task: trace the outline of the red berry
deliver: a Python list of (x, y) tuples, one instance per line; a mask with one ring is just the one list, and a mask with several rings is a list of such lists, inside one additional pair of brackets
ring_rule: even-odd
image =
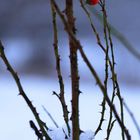
[(90, 5), (94, 5), (98, 4), (99, 0), (86, 0), (86, 3)]

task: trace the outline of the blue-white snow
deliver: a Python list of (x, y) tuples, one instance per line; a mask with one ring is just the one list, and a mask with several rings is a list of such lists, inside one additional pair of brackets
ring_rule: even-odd
[[(18, 91), (15, 83), (9, 74), (6, 76), (1, 76), (0, 81), (0, 113), (1, 111), (0, 119), (0, 138), (3, 140), (25, 140), (29, 139), (36, 140), (36, 137), (33, 130), (29, 127), (29, 120), (35, 120), (30, 110), (21, 96), (18, 96)], [(62, 114), (61, 106), (59, 101), (56, 97), (52, 95), (52, 90), (59, 91), (57, 80), (50, 79), (37, 77), (28, 77), (21, 74), (21, 82), (28, 96), (33, 102), (34, 105), (36, 106), (41, 118), (45, 121), (48, 127), (54, 131), (49, 131), (49, 135), (55, 140), (64, 140), (64, 134), (62, 128), (66, 130), (63, 119)], [(96, 85), (91, 82), (81, 83), (81, 91), (83, 92), (80, 96), (80, 126), (82, 130), (86, 132), (81, 135), (80, 140), (90, 140), (93, 136), (96, 128), (99, 122), (100, 117), (100, 113), (101, 108), (99, 105), (102, 100), (102, 95), (97, 85)], [(135, 116), (138, 122), (140, 122), (140, 114), (139, 110), (140, 102), (139, 103), (140, 95), (140, 89), (136, 87), (129, 87), (121, 84), (121, 92), (123, 97)], [(140, 138), (133, 123), (130, 117), (125, 110), (125, 119), (126, 125), (129, 130), (131, 135), (132, 135), (132, 139), (137, 140)], [(112, 140), (117, 140), (121, 139), (121, 132), (119, 127), (116, 122), (110, 138)], [(103, 126), (103, 130), (98, 133), (94, 140), (101, 140), (106, 137), (106, 133), (107, 121), (104, 121)], [(70, 91), (70, 86), (68, 82), (65, 87), (67, 103), (70, 111), (71, 106), (70, 102), (71, 98)], [(42, 106), (43, 104), (49, 112), (54, 118), (60, 128), (56, 128), (55, 126), (43, 109)], [(107, 119), (108, 117), (108, 112), (104, 118)], [(118, 105), (118, 102), (115, 103)]]

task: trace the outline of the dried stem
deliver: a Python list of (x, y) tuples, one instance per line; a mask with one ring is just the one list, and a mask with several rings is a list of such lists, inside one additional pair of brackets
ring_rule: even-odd
[[(117, 93), (116, 94), (118, 98), (120, 103), (120, 107), (121, 119), (124, 124), (124, 117), (123, 104), (123, 100), (121, 96), (119, 85), (117, 81), (117, 79), (116, 77), (116, 81), (115, 81), (117, 89)], [(123, 127), (122, 130), (122, 139), (125, 140), (125, 135)]]
[(19, 95), (21, 95), (24, 99), (31, 110), (39, 126), (43, 136), (44, 136), (46, 140), (51, 140), (46, 131), (45, 130), (43, 121), (40, 119), (39, 115), (36, 110), (36, 109), (33, 105), (32, 103), (27, 96), (23, 89), (19, 78), (17, 74), (12, 67), (9, 62), (5, 55), (4, 48), (1, 42), (0, 43), (0, 56), (5, 64), (7, 68), (7, 69), (11, 74), (13, 77), (17, 85), (19, 91)]
[[(100, 5), (102, 9), (103, 17), (104, 32), (106, 45), (108, 49), (106, 49), (107, 51), (105, 52), (106, 56), (106, 61), (109, 62), (110, 66), (110, 70), (111, 70), (112, 77), (111, 80), (112, 78), (113, 89), (111, 103), (113, 104), (115, 96), (115, 84), (114, 77), (115, 65), (114, 60), (113, 45), (112, 40), (110, 32), (108, 25), (107, 18), (107, 14), (105, 8), (106, 10), (105, 5), (105, 0), (103, 0)], [(113, 128), (115, 121), (115, 120), (112, 121), (113, 118), (112, 113), (112, 108), (110, 108), (110, 114), (107, 130), (107, 135), (106, 140), (109, 140), (109, 137), (111, 133), (111, 131)], [(111, 47), (111, 55), (112, 63), (111, 60), (109, 59), (109, 55), (107, 55), (109, 47), (110, 49)], [(110, 45), (109, 43), (110, 41)]]
[(110, 108), (112, 108), (114, 114), (121, 128), (123, 129), (128, 140), (131, 140), (131, 137), (123, 122), (121, 120), (117, 112), (115, 107), (111, 102), (108, 95), (107, 94), (105, 88), (97, 74), (95, 70), (92, 66), (85, 54), (82, 48), (82, 46), (78, 40), (76, 38), (72, 31), (70, 30), (69, 25), (66, 20), (64, 16), (61, 12), (55, 1), (56, 0), (51, 0), (57, 12), (61, 19), (64, 24), (66, 30), (68, 34), (71, 38), (75, 44), (78, 48), (83, 59), (93, 75), (103, 94), (106, 98), (106, 100)]
[[(72, 122), (72, 139), (75, 140), (79, 140), (80, 131), (79, 124), (79, 92), (80, 94), (79, 89), (79, 81), (78, 66), (77, 49), (77, 44), (75, 44), (74, 40), (73, 40), (70, 35), (69, 37), (69, 41), (70, 57), (71, 74), (72, 96), (72, 114), (71, 118)], [(65, 13), (67, 18), (67, 22), (69, 27), (69, 29), (75, 36), (76, 32), (75, 23), (75, 19), (73, 13), (73, 0), (66, 0), (66, 6)]]
[[(111, 52), (112, 64), (111, 69), (112, 77), (113, 89), (112, 102), (113, 104), (113, 100), (115, 96), (114, 92), (115, 94), (115, 87), (117, 90), (117, 95), (119, 99), (120, 103), (120, 106), (121, 110), (120, 108), (121, 115), (121, 119), (124, 124), (124, 122), (123, 103), (120, 92), (119, 85), (117, 81), (117, 75), (115, 73), (115, 63), (114, 56), (113, 45), (111, 35), (110, 29), (108, 24), (106, 11), (105, 4), (105, 0), (103, 0), (101, 7), (102, 7), (103, 17), (104, 20), (103, 20), (105, 24), (107, 30), (110, 43)], [(124, 130), (121, 126), (122, 132), (122, 139), (125, 140)], [(112, 119), (112, 116), (110, 113), (111, 117)], [(109, 124), (111, 122), (110, 120)], [(110, 135), (106, 136), (109, 137), (109, 136)], [(106, 37), (107, 39), (107, 36)], [(110, 111), (111, 113), (111, 110)]]
[[(102, 45), (100, 37), (92, 20), (90, 14), (83, 3), (83, 0), (79, 0), (82, 8), (84, 11), (89, 21), (94, 34), (96, 38), (98, 44), (105, 54), (105, 78), (103, 83), (88, 59), (84, 51), (82, 46), (76, 36), (75, 20), (73, 12), (73, 0), (66, 0), (66, 8), (62, 13), (60, 10), (55, 0), (50, 0), (51, 3), (52, 19), (54, 35), (54, 44), (53, 44), (56, 62), (56, 69), (57, 75), (59, 82), (60, 92), (58, 95), (55, 91), (52, 93), (58, 97), (61, 103), (62, 107), (64, 120), (66, 124), (68, 131), (68, 137), (64, 131), (66, 138), (70, 137), (70, 133), (69, 118), (68, 114), (69, 114), (66, 103), (64, 93), (65, 92), (64, 87), (64, 83), (61, 70), (60, 56), (58, 48), (58, 35), (56, 17), (56, 13), (60, 16), (65, 28), (65, 30), (68, 34), (69, 41), (70, 59), (71, 74), (72, 96), (72, 113), (71, 117), (72, 123), (72, 140), (79, 140), (80, 131), (79, 120), (79, 93), (80, 95), (79, 85), (78, 59), (77, 52), (79, 51), (83, 59), (96, 81), (99, 87), (103, 94), (103, 99), (101, 104), (102, 108), (100, 121), (96, 130), (95, 135), (100, 131), (103, 124), (105, 114), (106, 106), (106, 102), (110, 109), (110, 114), (107, 129), (107, 135), (106, 140), (109, 140), (110, 135), (116, 120), (119, 124), (122, 132), (122, 140), (126, 140), (124, 139), (127, 138), (127, 140), (131, 140), (131, 137), (124, 123), (124, 117), (123, 104), (130, 115), (138, 131), (140, 136), (140, 130), (138, 125), (133, 115), (122, 99), (116, 73), (115, 72), (115, 60), (114, 55), (113, 44), (111, 34), (110, 25), (107, 20), (106, 8), (105, 5), (106, 0), (100, 0), (99, 4), (102, 8), (103, 20), (103, 27), (104, 33), (105, 47)], [(13, 77), (16, 83), (19, 90), (19, 95), (21, 95), (24, 99), (31, 110), (39, 126), (40, 131), (31, 119), (30, 124), (31, 128), (35, 131), (36, 136), (41, 140), (45, 139), (46, 140), (52, 140), (47, 133), (48, 128), (44, 122), (40, 118), (35, 108), (30, 100), (27, 96), (23, 89), (19, 78), (17, 74), (10, 64), (6, 56), (5, 57), (4, 47), (0, 41), (0, 56), (5, 64), (8, 70)], [(108, 86), (109, 72), (111, 72), (111, 76), (113, 89), (112, 94), (111, 100), (108, 95)], [(120, 103), (120, 116), (117, 111), (114, 104), (114, 100), (117, 95)], [(138, 58), (140, 58), (139, 54), (135, 50), (131, 48), (131, 45), (127, 44), (129, 50)], [(121, 42), (127, 43), (125, 39), (118, 32), (114, 35), (121, 40), (124, 40)], [(58, 126), (49, 113), (50, 118), (58, 128)], [(113, 121), (113, 112), (116, 119)], [(110, 71), (108, 70), (110, 66)]]
[(101, 47), (103, 51), (106, 51), (103, 45), (102, 45), (100, 37), (97, 31), (92, 19), (91, 18), (90, 14), (86, 8), (83, 2), (83, 0), (80, 0), (80, 2), (81, 6), (87, 17), (90, 23), (92, 29), (96, 37), (97, 42), (100, 47)]
[[(92, 28), (97, 40), (98, 44), (104, 52), (106, 56), (106, 61), (105, 72), (106, 70), (105, 75), (105, 87), (107, 91), (107, 87), (108, 71), (108, 61), (111, 69), (112, 77), (113, 88), (112, 101), (111, 99), (112, 105), (114, 100), (115, 94), (115, 80), (114, 80), (116, 76), (115, 71), (115, 63), (114, 58), (113, 45), (111, 36), (110, 29), (108, 25), (106, 12), (105, 7), (105, 1), (100, 1), (100, 5), (102, 8), (103, 15), (104, 31), (106, 46), (106, 50), (101, 43), (100, 38), (97, 32), (92, 20), (91, 19), (90, 14), (84, 5), (82, 0), (80, 0), (81, 6), (85, 12), (88, 18)], [(101, 131), (101, 126), (104, 119), (105, 107), (105, 100), (103, 99), (101, 106), (102, 106), (101, 117), (99, 125), (96, 130), (95, 132), (95, 136), (97, 134), (100, 129)], [(110, 115), (107, 131), (107, 138), (105, 139), (109, 139), (109, 137), (111, 130), (114, 127), (112, 127), (115, 121), (112, 122), (112, 108), (110, 108)], [(108, 39), (109, 37), (110, 46), (111, 50), (111, 54), (112, 62), (111, 61), (108, 54), (109, 46)], [(124, 137), (124, 135), (121, 136)]]
[[(92, 30), (96, 37), (97, 42), (101, 49), (105, 52), (106, 56), (105, 61), (106, 59), (105, 65), (106, 69), (105, 67), (105, 82), (104, 82), (106, 90), (107, 92), (107, 88), (108, 74), (108, 58), (109, 60), (108, 51), (108, 47), (105, 49), (101, 42), (100, 36), (99, 35), (94, 24), (92, 19), (91, 18), (90, 14), (86, 8), (83, 2), (83, 0), (80, 0), (80, 2), (81, 6), (87, 17), (90, 23)], [(95, 136), (101, 129), (102, 131), (101, 127), (103, 123), (104, 119), (105, 121), (104, 117), (106, 108), (105, 105), (106, 107), (106, 101), (104, 96), (103, 99), (103, 100), (101, 104), (102, 107), (101, 116), (98, 127), (97, 128), (95, 131)]]
[(33, 121), (31, 119), (29, 122), (30, 126), (34, 131), (36, 135), (38, 138), (38, 140), (43, 140), (43, 136), (42, 135), (39, 131), (37, 127)]
[(68, 121), (69, 121), (69, 117), (68, 116), (69, 112), (67, 108), (66, 101), (65, 103), (64, 88), (64, 84), (61, 70), (60, 57), (58, 47), (58, 38), (56, 18), (56, 12), (52, 3), (51, 1), (52, 20), (53, 24), (54, 38), (54, 42), (53, 47), (54, 45), (54, 50), (56, 62), (56, 69), (59, 82), (60, 92), (60, 94), (56, 96), (59, 98), (59, 99), (61, 103), (62, 107), (64, 120), (66, 124), (68, 130), (68, 134), (70, 137), (70, 127)]
[[(140, 53), (130, 42), (125, 36), (112, 25), (109, 23), (108, 24), (111, 30), (111, 34), (122, 43), (123, 47), (125, 47), (133, 56), (139, 60), (140, 60)], [(99, 21), (102, 22), (102, 16), (98, 13), (96, 9), (91, 9), (90, 8), (90, 12), (92, 10), (92, 11)], [(99, 14), (96, 14), (97, 13)]]

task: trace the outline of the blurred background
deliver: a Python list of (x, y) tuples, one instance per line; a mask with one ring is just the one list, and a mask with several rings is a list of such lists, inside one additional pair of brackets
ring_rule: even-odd
[[(47, 106), (47, 108), (54, 117), (56, 121), (60, 121), (61, 116), (58, 116), (58, 113), (62, 113), (61, 107), (58, 109), (54, 108), (60, 105), (57, 99), (51, 96), (53, 90), (59, 91), (58, 82), (55, 67), (55, 58), (53, 50), (53, 31), (49, 0), (1, 0), (0, 9), (0, 39), (4, 45), (6, 54), (12, 65), (19, 75), (21, 79), (24, 88), (28, 95), (34, 102), (40, 112), (43, 112), (41, 106), (42, 104)], [(13, 139), (18, 140), (22, 135), (22, 140), (32, 139), (32, 138), (36, 139), (33, 131), (29, 128), (28, 121), (33, 117), (29, 109), (27, 112), (27, 107), (23, 99), (19, 98), (17, 88), (13, 80), (7, 71), (1, 59), (0, 60), (0, 112), (1, 110), (0, 122), (1, 126), (0, 131), (3, 134), (0, 134), (1, 138), (5, 140)], [(120, 41), (113, 37), (114, 51), (115, 51), (116, 69), (123, 96), (131, 107), (137, 119), (139, 119), (139, 111), (135, 109), (139, 108), (140, 74), (140, 60), (133, 56)], [(112, 25), (121, 33), (125, 36), (135, 49), (137, 53), (140, 53), (140, 20), (139, 16), (140, 10), (140, 1), (136, 0), (106, 0), (107, 4), (107, 9), (108, 19), (111, 25)], [(97, 45), (95, 36), (93, 34), (89, 23), (78, 1), (74, 1), (74, 12), (76, 18), (77, 38), (80, 40), (84, 50), (102, 80), (104, 76), (104, 55), (101, 49)], [(91, 106), (91, 103), (98, 108), (94, 110), (91, 115), (91, 119), (88, 118), (89, 122), (81, 120), (82, 126), (86, 129), (92, 125), (93, 117), (99, 118), (98, 113), (100, 108), (99, 105), (101, 98), (97, 93), (99, 90), (91, 74), (82, 59), (80, 54), (78, 59), (79, 63), (79, 70), (81, 81), (80, 89), (85, 93), (96, 93), (87, 97), (83, 94), (79, 98), (83, 98), (81, 102), (84, 104), (81, 111), (81, 117), (86, 114), (87, 108), (84, 108), (85, 104)], [(59, 44), (59, 51), (61, 55), (62, 72), (67, 84), (65, 85), (66, 91), (70, 96), (70, 78), (69, 56), (69, 52), (67, 35), (64, 31), (63, 25), (58, 16)], [(101, 10), (98, 4), (97, 6), (93, 7), (87, 6), (88, 7), (95, 25), (102, 39), (103, 39), (103, 29), (100, 22), (95, 15), (101, 14)], [(57, 2), (60, 6), (62, 11), (64, 10), (64, 0), (57, 0)], [(51, 125), (53, 125), (46, 118), (46, 114), (41, 116)], [(138, 139), (137, 133), (133, 132), (134, 139)], [(132, 123), (127, 125), (132, 129)], [(85, 103), (85, 98), (89, 101)], [(116, 138), (115, 134), (112, 139)], [(129, 116), (126, 120), (130, 120)], [(93, 95), (93, 98), (89, 97)], [(19, 131), (21, 130), (27, 130), (25, 131)], [(70, 102), (70, 97), (68, 99)]]
[[(50, 5), (48, 0), (23, 0), (18, 1), (16, 0), (11, 1), (7, 0), (1, 0), (0, 11), (0, 37), (5, 47), (8, 57), (18, 73), (29, 74), (39, 76), (55, 76), (55, 65), (53, 47), (53, 36), (51, 16), (50, 9)], [(126, 37), (136, 50), (140, 53), (139, 44), (139, 40), (140, 34), (139, 30), (140, 26), (139, 13), (140, 9), (139, 8), (140, 2), (137, 0), (122, 0), (124, 1), (118, 0), (119, 1), (111, 0), (112, 1), (107, 0), (107, 7), (108, 19), (111, 24)], [(104, 58), (102, 51), (97, 46), (95, 37), (93, 34), (88, 21), (86, 18), (85, 14), (81, 8), (78, 1), (75, 1), (75, 6), (74, 8), (76, 20), (77, 34), (78, 38), (81, 42), (88, 56), (91, 60), (97, 70), (99, 74), (103, 75), (103, 63), (102, 58)], [(140, 83), (140, 65), (139, 60), (134, 57), (119, 41), (113, 38), (115, 53), (116, 63), (116, 67), (120, 81), (128, 84), (135, 85)], [(61, 55), (63, 71), (67, 74), (69, 73), (69, 61), (68, 56), (69, 56), (67, 35), (64, 31), (63, 25), (60, 19), (58, 17), (59, 41), (59, 46)], [(100, 35), (103, 36), (102, 33), (103, 30), (99, 20), (94, 16), (93, 12), (96, 12), (96, 14), (101, 14), (99, 5), (94, 7), (89, 7), (95, 25)], [(88, 70), (84, 64), (79, 56), (80, 72), (84, 78), (89, 79), (90, 75), (84, 74)], [(61, 7), (61, 10), (64, 10), (64, 0), (58, 1), (58, 2)], [(5, 68), (2, 67), (2, 63), (0, 69), (0, 74), (5, 73)], [(94, 11), (95, 8), (98, 11)]]

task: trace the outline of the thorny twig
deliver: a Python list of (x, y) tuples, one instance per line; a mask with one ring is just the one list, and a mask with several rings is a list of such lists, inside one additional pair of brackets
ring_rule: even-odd
[(45, 130), (43, 121), (40, 119), (39, 115), (36, 110), (36, 109), (33, 105), (32, 103), (27, 96), (23, 89), (19, 78), (17, 74), (12, 67), (9, 62), (6, 56), (5, 55), (4, 48), (1, 42), (0, 43), (0, 56), (5, 64), (7, 68), (8, 71), (10, 72), (16, 83), (19, 91), (19, 95), (21, 95), (24, 99), (31, 110), (39, 126), (43, 136), (44, 136), (46, 140), (51, 140), (49, 136)]
[[(80, 0), (80, 3), (82, 8), (86, 15), (89, 20), (91, 27), (92, 30), (96, 37), (97, 43), (100, 47), (105, 53), (106, 57), (106, 64), (105, 68), (106, 66), (105, 74), (106, 72), (105, 76), (106, 74), (105, 78), (106, 76), (105, 80), (105, 84), (107, 88), (108, 71), (108, 58), (109, 60), (108, 56), (109, 58), (108, 53), (108, 46), (107, 49), (105, 49), (101, 42), (100, 36), (99, 35), (94, 24), (92, 19), (91, 18), (90, 14), (86, 8), (83, 2), (83, 0)], [(101, 104), (102, 107), (101, 116), (98, 127), (97, 128), (95, 131), (95, 135), (101, 130), (103, 129), (101, 129), (104, 119), (105, 121), (104, 117), (105, 113), (106, 106), (105, 108), (106, 102), (105, 97), (103, 97), (103, 100)]]
[[(72, 139), (75, 140), (79, 140), (80, 131), (79, 116), (79, 93), (80, 95), (79, 88), (79, 78), (80, 80), (78, 69), (78, 57), (77, 53), (78, 47), (77, 49), (77, 44), (75, 44), (75, 41), (70, 37), (72, 36), (68, 36), (69, 40), (69, 45), (70, 57), (69, 55), (70, 60), (70, 64), (71, 78), (72, 98), (71, 102), (72, 110), (71, 121), (72, 119)], [(73, 7), (74, 1), (72, 0), (66, 0), (65, 7), (66, 5), (65, 13), (67, 21), (68, 27), (71, 33), (75, 36), (76, 36), (75, 20), (73, 12)]]
[[(106, 72), (105, 86), (107, 86), (107, 82), (108, 72), (107, 74), (108, 61), (110, 66), (110, 67), (112, 75), (112, 76), (113, 90), (111, 102), (112, 102), (112, 105), (115, 97), (116, 88), (115, 83), (116, 78), (114, 77), (116, 77), (115, 70), (115, 62), (114, 58), (113, 45), (111, 35), (111, 33), (108, 22), (107, 21), (107, 15), (105, 9), (105, 0), (101, 1), (100, 2), (100, 6), (102, 7), (103, 17), (104, 30), (106, 46), (106, 49), (105, 49), (100, 40), (100, 38), (95, 27), (93, 23), (93, 19), (92, 21), (91, 18), (90, 14), (84, 5), (82, 0), (80, 0), (81, 6), (85, 12), (88, 18), (92, 28), (97, 40), (98, 44), (104, 52), (106, 56), (106, 64), (105, 68), (106, 70), (105, 74)], [(105, 101), (104, 98), (101, 105), (102, 105), (101, 117), (99, 125), (96, 130), (95, 132), (95, 136), (97, 134), (100, 129), (101, 131), (101, 126), (104, 119), (105, 109)], [(105, 139), (109, 139), (109, 137), (111, 130), (114, 127), (112, 127), (115, 121), (112, 121), (112, 108), (110, 108), (110, 115), (107, 131), (107, 138)], [(111, 48), (111, 55), (112, 63), (111, 61), (108, 54), (108, 49)], [(109, 46), (108, 41), (108, 39), (109, 37), (110, 47)], [(123, 112), (123, 108), (121, 106), (121, 112), (122, 112)], [(122, 137), (124, 137), (123, 133), (122, 132)], [(122, 120), (123, 120), (122, 116), (124, 115), (121, 116)], [(122, 114), (123, 114), (123, 113), (120, 113)], [(121, 104), (121, 101), (120, 102)]]
[[(64, 85), (62, 76), (61, 71), (60, 60), (60, 56), (58, 50), (57, 30), (56, 19), (56, 11), (62, 20), (65, 26), (66, 31), (69, 35), (70, 47), (71, 72), (72, 80), (72, 115), (72, 121), (75, 122), (77, 121), (78, 123), (73, 124), (74, 130), (73, 128), (73, 133), (75, 129), (77, 132), (73, 135), (73, 139), (78, 140), (79, 140), (80, 129), (79, 128), (78, 108), (79, 90), (79, 80), (78, 71), (77, 54), (77, 50), (79, 50), (83, 59), (89, 68), (101, 90), (103, 94), (102, 109), (100, 122), (95, 132), (95, 136), (101, 128), (102, 124), (104, 120), (105, 108), (105, 103), (107, 102), (110, 108), (110, 116), (107, 131), (107, 137), (106, 139), (108, 140), (112, 129), (116, 120), (117, 120), (122, 130), (122, 139), (125, 140), (125, 134), (128, 140), (132, 139), (124, 124), (123, 105), (123, 104), (132, 118), (140, 135), (140, 131), (138, 126), (132, 114), (129, 109), (123, 102), (123, 100), (120, 94), (119, 84), (118, 84), (117, 80), (117, 76), (115, 72), (115, 62), (114, 57), (113, 46), (109, 24), (107, 21), (105, 6), (105, 0), (100, 0), (100, 5), (102, 8), (103, 16), (104, 30), (104, 34), (106, 46), (106, 48), (105, 49), (101, 42), (100, 38), (92, 21), (89, 13), (83, 4), (82, 0), (80, 0), (81, 6), (87, 15), (89, 19), (92, 28), (95, 34), (97, 41), (98, 44), (104, 52), (105, 54), (105, 77), (104, 84), (102, 84), (102, 83), (96, 72), (90, 63), (85, 54), (80, 43), (75, 36), (75, 29), (73, 13), (72, 9), (73, 7), (73, 3), (72, 5), (73, 0), (66, 0), (66, 9), (65, 11), (67, 19), (66, 21), (65, 17), (62, 12), (60, 12), (59, 8), (55, 2), (55, 0), (51, 0), (52, 15), (53, 19), (54, 37), (54, 49), (56, 61), (56, 68), (59, 81), (60, 89), (60, 94), (54, 93), (59, 99), (62, 105), (64, 119), (66, 123), (68, 129), (69, 137), (70, 135), (70, 128), (68, 122), (69, 121), (68, 117), (68, 113), (67, 106), (65, 102), (64, 93)], [(45, 123), (40, 119), (39, 115), (36, 111), (36, 109), (32, 104), (32, 103), (28, 98), (23, 90), (21, 83), (17, 74), (9, 63), (6, 57), (4, 52), (4, 48), (0, 41), (0, 55), (5, 64), (15, 80), (20, 92), (19, 95), (23, 96), (23, 97), (28, 105), (32, 111), (37, 121), (40, 128), (40, 130), (37, 128), (33, 121), (30, 121), (30, 125), (33, 129), (38, 138), (38, 139), (43, 140), (44, 136), (46, 140), (50, 140), (50, 138), (47, 134), (48, 129)], [(112, 75), (113, 91), (111, 101), (109, 98), (107, 89), (108, 85), (108, 66), (110, 66), (111, 71)], [(120, 118), (118, 114), (113, 103), (115, 97), (115, 93), (118, 97), (120, 102), (121, 112), (121, 116)], [(114, 114), (116, 118), (117, 119), (112, 121), (113, 117), (112, 118), (112, 113), (114, 113)], [(110, 60), (109, 53), (109, 48), (111, 48), (111, 58)], [(76, 116), (74, 116), (75, 114), (74, 114), (76, 110)], [(56, 127), (58, 127), (57, 124)], [(75, 107), (76, 104), (76, 109)]]
[(106, 98), (106, 100), (110, 108), (112, 108), (114, 114), (121, 128), (123, 129), (128, 140), (131, 140), (131, 137), (123, 122), (121, 120), (117, 112), (115, 107), (111, 102), (108, 95), (107, 94), (105, 88), (97, 74), (95, 70), (92, 66), (88, 59), (87, 58), (84, 52), (80, 43), (76, 38), (75, 36), (69, 28), (69, 26), (67, 22), (67, 21), (64, 16), (61, 12), (58, 6), (55, 1), (56, 0), (51, 0), (57, 12), (64, 24), (66, 30), (68, 34), (74, 42), (78, 48), (83, 59), (93, 75), (96, 80), (96, 81), (100, 88), (103, 94)]
[[(113, 89), (112, 100), (112, 104), (115, 96), (115, 89), (117, 89), (117, 94), (116, 94), (118, 97), (119, 98), (121, 111), (120, 110), (121, 114), (121, 119), (124, 124), (124, 122), (123, 103), (120, 92), (119, 85), (117, 81), (117, 75), (115, 73), (115, 63), (114, 56), (113, 45), (112, 41), (110, 28), (108, 24), (106, 11), (105, 4), (105, 0), (103, 0), (101, 4), (103, 15), (103, 21), (106, 27), (108, 33), (108, 37), (110, 42), (111, 54), (112, 62), (112, 66), (110, 63), (111, 67), (110, 65), (112, 76)], [(111, 129), (109, 128), (113, 128), (111, 126), (112, 112), (111, 114), (112, 110), (110, 108), (110, 118), (108, 127), (107, 132), (107, 140), (109, 137), (110, 131)], [(125, 140), (124, 131), (123, 127), (122, 129), (121, 127), (122, 131), (122, 139)], [(105, 38), (107, 39), (107, 35)]]
[(36, 135), (38, 138), (38, 140), (43, 140), (43, 136), (42, 135), (39, 131), (37, 127), (31, 119), (29, 122), (30, 126), (34, 131)]
[[(140, 52), (136, 49), (135, 48), (125, 36), (112, 25), (109, 23), (108, 24), (111, 30), (111, 34), (122, 43), (122, 44), (133, 56), (139, 60), (140, 60)], [(101, 23), (102, 21), (102, 17), (99, 13), (95, 8), (93, 9), (92, 10), (89, 6), (90, 11), (93, 13), (94, 13), (94, 14)]]
[(54, 50), (56, 62), (56, 69), (59, 82), (60, 92), (59, 96), (56, 92), (55, 91), (55, 95), (57, 94), (57, 96), (59, 99), (61, 103), (62, 107), (64, 120), (66, 124), (68, 130), (68, 134), (70, 137), (70, 127), (68, 121), (69, 121), (69, 117), (68, 116), (69, 112), (67, 108), (66, 101), (65, 103), (64, 88), (64, 84), (62, 75), (61, 70), (60, 57), (58, 47), (58, 36), (57, 29), (56, 16), (56, 12), (52, 3), (51, 1), (52, 20), (53, 24), (54, 38), (54, 42), (53, 47), (54, 45)]

